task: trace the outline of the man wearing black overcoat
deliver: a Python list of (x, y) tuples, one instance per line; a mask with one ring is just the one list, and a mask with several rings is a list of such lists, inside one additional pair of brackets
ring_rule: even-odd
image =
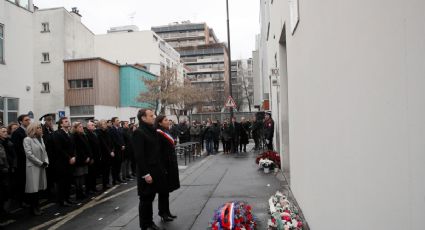
[(152, 204), (154, 200), (156, 193), (167, 189), (167, 185), (165, 175), (165, 169), (161, 163), (160, 156), (159, 139), (156, 131), (153, 126), (154, 125), (155, 117), (153, 111), (148, 109), (142, 109), (138, 111), (139, 128), (133, 133), (133, 141), (135, 157), (136, 157), (137, 171), (138, 193), (140, 201), (139, 206), (139, 216), (140, 226), (142, 230), (156, 230), (161, 229), (153, 221), (153, 209)]
[(61, 206), (70, 206), (73, 202), (70, 201), (70, 193), (71, 185), (73, 178), (73, 171), (75, 167), (76, 160), (75, 145), (70, 133), (70, 123), (67, 117), (62, 117), (59, 121), (59, 128), (54, 134), (53, 138), (55, 151), (52, 155), (51, 164), (55, 173), (56, 179), (58, 186), (58, 201)]
[(112, 160), (112, 174), (113, 184), (114, 186), (117, 182), (122, 183), (125, 181), (124, 174), (122, 179), (120, 176), (121, 168), (121, 164), (122, 162), (125, 149), (126, 148), (124, 138), (122, 131), (120, 127), (120, 121), (117, 117), (113, 117), (111, 120), (112, 124), (113, 124), (109, 131), (112, 141), (115, 152), (115, 156)]
[(27, 133), (26, 128), (30, 125), (31, 121), (30, 116), (25, 114), (18, 116), (18, 120), (20, 127), (15, 130), (12, 134), (11, 139), (14, 145), (17, 159), (17, 168), (16, 173), (12, 176), (15, 176), (15, 181), (13, 187), (13, 191), (18, 201), (23, 203), (25, 199), (24, 199), (26, 179), (26, 156), (25, 151), (23, 145), (23, 140), (27, 137)]

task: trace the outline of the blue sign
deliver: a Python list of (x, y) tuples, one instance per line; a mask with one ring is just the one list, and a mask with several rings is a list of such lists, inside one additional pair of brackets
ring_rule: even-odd
[(60, 118), (65, 117), (65, 111), (58, 111), (58, 117)]

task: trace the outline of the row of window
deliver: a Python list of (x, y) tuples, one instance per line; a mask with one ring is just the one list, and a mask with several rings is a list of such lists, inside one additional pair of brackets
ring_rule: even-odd
[(70, 89), (78, 89), (89, 88), (93, 88), (93, 79), (80, 79), (76, 80), (70, 80), (68, 81)]
[(18, 113), (19, 107), (19, 99), (17, 98), (12, 98), (0, 97), (0, 123), (2, 123), (6, 125), (12, 122), (16, 122), (17, 120)]
[[(3, 24), (0, 24), (0, 64), (4, 64), (5, 62), (4, 53), (4, 49), (5, 45), (4, 38), (5, 31), (4, 26)], [(42, 53), (42, 62), (45, 63), (46, 63), (50, 62), (49, 53), (45, 52), (46, 53)], [(50, 32), (49, 27), (49, 23), (45, 22), (46, 23), (42, 23), (42, 31), (40, 32)], [(21, 4), (20, 1), (17, 1), (16, 4), (20, 5)], [(13, 2), (16, 3), (13, 1), (11, 2)]]
[(13, 3), (28, 10), (30, 10), (30, 4), (29, 0), (8, 0), (8, 1)]
[(189, 68), (193, 71), (197, 71), (202, 69), (219, 70), (223, 70), (224, 68), (224, 63), (217, 63), (215, 64), (209, 64), (193, 65), (188, 65), (188, 69)]

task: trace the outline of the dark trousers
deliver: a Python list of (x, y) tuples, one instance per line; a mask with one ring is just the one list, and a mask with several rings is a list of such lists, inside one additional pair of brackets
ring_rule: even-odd
[(273, 150), (273, 138), (269, 139), (268, 138), (268, 142), (267, 146), (268, 150)]
[(238, 137), (235, 137), (231, 139), (231, 149), (232, 153), (237, 153), (238, 151), (239, 140)]
[(84, 199), (85, 197), (85, 193), (83, 187), (83, 186), (85, 183), (85, 176), (87, 175), (83, 175), (81, 176), (76, 176), (74, 177), (75, 181), (76, 191), (76, 198), (79, 199)]
[(40, 208), (39, 205), (40, 207), (39, 200), (39, 193), (37, 192), (33, 193), (26, 193), (26, 196), (29, 203), (32, 209), (32, 210), (36, 210)]
[(132, 176), (136, 176), (136, 164), (135, 155), (133, 154), (131, 154), (130, 159), (131, 174)]
[(227, 140), (223, 141), (223, 145), (224, 151), (225, 152), (229, 153), (231, 150), (231, 140), (229, 140), (225, 141)]
[(144, 195), (139, 196), (139, 223), (141, 228), (145, 228), (153, 224), (153, 202), (155, 198), (155, 193), (152, 194)]
[(110, 161), (109, 161), (106, 160), (101, 162), (102, 174), (102, 183), (104, 187), (110, 183), (111, 166)]
[(72, 180), (72, 175), (62, 175), (57, 178), (58, 191), (58, 201), (59, 203), (63, 203), (64, 201), (68, 201), (70, 197), (70, 191)]
[(88, 166), (88, 174), (86, 178), (86, 190), (96, 191), (96, 180), (99, 173), (98, 164), (99, 163), (94, 162), (94, 163)]
[(214, 139), (214, 149), (216, 153), (218, 152), (219, 148), (219, 140), (218, 139)]
[(253, 138), (255, 145), (254, 149), (257, 150), (260, 148), (259, 143), (260, 145), (260, 140), (258, 136), (257, 135), (253, 135)]
[(158, 196), (158, 215), (166, 215), (170, 214), (169, 203), (169, 193), (167, 192), (163, 192), (165, 193), (159, 193)]
[(23, 166), (18, 164), (18, 166), (17, 171), (16, 171), (14, 176), (16, 176), (15, 179), (13, 191), (13, 193), (16, 197), (17, 201), (21, 203), (26, 201), (25, 189), (26, 181), (26, 164)]
[(208, 155), (211, 154), (213, 154), (214, 149), (213, 144), (213, 140), (211, 139), (207, 139), (205, 140), (206, 146), (206, 148)]
[(116, 183), (117, 180), (121, 180), (120, 176), (121, 170), (121, 166), (122, 160), (121, 155), (120, 157), (121, 152), (117, 152), (114, 154), (116, 154), (114, 158), (112, 160), (112, 175), (113, 183)]

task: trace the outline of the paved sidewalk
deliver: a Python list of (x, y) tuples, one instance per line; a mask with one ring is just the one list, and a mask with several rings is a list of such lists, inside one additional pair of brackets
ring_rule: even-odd
[[(280, 172), (277, 174), (272, 173), (266, 174), (259, 170), (255, 162), (256, 152), (250, 152), (237, 155), (216, 155), (210, 156), (188, 168), (181, 176), (181, 188), (170, 195), (170, 208), (172, 213), (179, 217), (172, 222), (162, 223), (157, 215), (157, 200), (154, 204), (154, 221), (161, 226), (169, 230), (195, 230), (206, 229), (213, 215), (214, 210), (227, 201), (240, 200), (247, 201), (253, 208), (253, 212), (257, 219), (258, 225), (258, 229), (267, 229), (268, 209), (268, 199), (278, 190), (287, 189), (288, 187)], [(105, 229), (139, 229), (138, 211), (137, 207), (138, 201), (135, 199), (133, 208), (123, 215)]]

